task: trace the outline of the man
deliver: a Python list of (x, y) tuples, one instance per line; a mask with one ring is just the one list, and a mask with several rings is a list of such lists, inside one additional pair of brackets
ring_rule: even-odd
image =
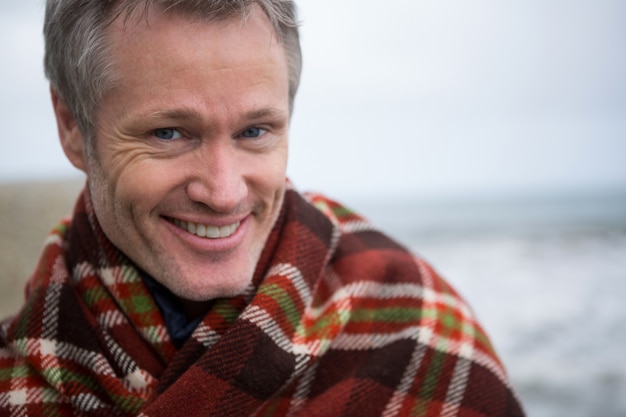
[(33, 416), (188, 416), (522, 416), (521, 410), (490, 343), (466, 305), (430, 267), (341, 206), (319, 195), (300, 195), (285, 179), (288, 127), (300, 74), (300, 49), (292, 1), (158, 0), (48, 0), (45, 25), (46, 65), (61, 144), (70, 162), (87, 174), (87, 187), (78, 199), (71, 221), (63, 222), (49, 238), (39, 265), (26, 287), (26, 303), (18, 315), (3, 322), (0, 332), (0, 415)]

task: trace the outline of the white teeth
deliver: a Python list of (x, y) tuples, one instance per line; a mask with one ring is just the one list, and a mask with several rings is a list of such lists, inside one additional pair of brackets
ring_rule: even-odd
[(233, 230), (232, 231), (231, 225), (227, 225), (229, 226), (223, 226), (219, 228), (219, 235), (222, 236), (227, 236), (231, 234), (232, 234)]
[[(221, 228), (210, 226), (208, 226), (206, 230), (206, 237), (211, 238), (217, 238), (221, 236)], [(225, 236), (228, 236), (228, 234), (225, 234)]]
[(204, 237), (212, 239), (229, 237), (237, 230), (240, 225), (240, 222), (225, 226), (218, 227), (209, 225), (190, 223), (192, 222), (186, 222), (176, 219), (172, 219), (173, 224), (190, 233), (200, 237)]

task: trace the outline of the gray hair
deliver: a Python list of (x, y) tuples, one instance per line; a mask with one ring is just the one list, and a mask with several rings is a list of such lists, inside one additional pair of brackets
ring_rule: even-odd
[(52, 87), (66, 104), (76, 119), (78, 126), (86, 141), (87, 153), (92, 154), (96, 125), (96, 111), (106, 91), (113, 86), (114, 75), (105, 33), (108, 25), (123, 13), (128, 17), (131, 13), (142, 9), (147, 10), (153, 6), (165, 11), (215, 21), (225, 20), (238, 17), (243, 20), (247, 17), (252, 5), (257, 4), (265, 12), (286, 52), (289, 75), (289, 104), (291, 112), (300, 79), (302, 61), (294, 0), (47, 0), (44, 27), (45, 49), (44, 68)]

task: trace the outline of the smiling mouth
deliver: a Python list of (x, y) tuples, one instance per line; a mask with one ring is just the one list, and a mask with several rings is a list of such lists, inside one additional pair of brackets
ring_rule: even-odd
[(182, 221), (183, 220), (169, 218), (168, 220), (177, 227), (190, 233), (202, 238), (215, 239), (226, 238), (232, 236), (241, 224), (241, 222), (237, 222), (232, 224), (218, 227), (218, 226), (209, 225)]

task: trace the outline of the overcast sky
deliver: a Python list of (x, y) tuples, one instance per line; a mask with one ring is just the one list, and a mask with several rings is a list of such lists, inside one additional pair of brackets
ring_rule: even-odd
[[(322, 190), (334, 196), (359, 195), (403, 195), (516, 192), (609, 188), (626, 189), (626, 2), (622, 0), (476, 0), (469, 2), (454, 0), (299, 0), (305, 67), (291, 132), (290, 176), (299, 188)], [(77, 175), (59, 148), (42, 67), (43, 42), (41, 38), (42, 6), (39, 0), (2, 0), (0, 7), (0, 115), (4, 130), (0, 160), (0, 181), (31, 178), (65, 178)]]

